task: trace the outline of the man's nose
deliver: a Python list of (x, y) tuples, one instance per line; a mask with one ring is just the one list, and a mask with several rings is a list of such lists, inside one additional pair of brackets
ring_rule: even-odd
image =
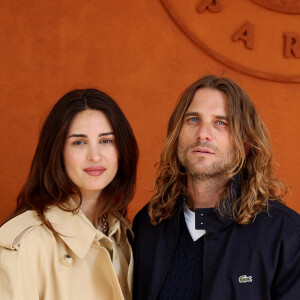
[(211, 140), (212, 138), (212, 130), (211, 125), (204, 122), (203, 122), (199, 124), (196, 133), (196, 139), (201, 140)]

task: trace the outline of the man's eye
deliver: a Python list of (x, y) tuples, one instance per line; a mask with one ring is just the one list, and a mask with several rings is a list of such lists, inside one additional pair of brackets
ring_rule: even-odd
[(77, 140), (72, 143), (74, 145), (81, 145), (86, 143), (82, 140)]
[(198, 118), (196, 117), (192, 117), (187, 120), (192, 123), (198, 122)]
[(227, 125), (227, 123), (223, 121), (219, 120), (216, 122), (218, 125)]

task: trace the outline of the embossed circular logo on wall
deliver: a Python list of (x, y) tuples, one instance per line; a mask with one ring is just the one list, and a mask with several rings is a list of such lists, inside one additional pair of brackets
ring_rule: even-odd
[(285, 13), (300, 13), (300, 1), (298, 0), (250, 0), (265, 7), (273, 10)]
[(282, 82), (300, 82), (300, 0), (232, 0), (228, 1), (222, 0), (192, 0), (188, 1), (174, 0), (160, 0), (171, 17), (180, 28), (196, 45), (219, 61), (236, 70), (260, 78)]

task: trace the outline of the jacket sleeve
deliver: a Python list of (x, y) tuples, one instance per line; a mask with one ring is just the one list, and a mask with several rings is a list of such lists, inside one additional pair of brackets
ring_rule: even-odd
[(280, 251), (281, 252), (280, 259), (276, 272), (274, 276), (274, 280), (271, 289), (271, 294), (272, 300), (293, 300), (300, 299), (300, 231), (298, 234), (293, 236), (290, 240), (282, 243)]
[(34, 268), (30, 265), (29, 261), (33, 261), (28, 256), (27, 260), (22, 252), (23, 251), (7, 249), (3, 247), (0, 247), (0, 300), (22, 300), (27, 299), (34, 300), (38, 300), (39, 298), (37, 286), (37, 281), (38, 277), (34, 276)]

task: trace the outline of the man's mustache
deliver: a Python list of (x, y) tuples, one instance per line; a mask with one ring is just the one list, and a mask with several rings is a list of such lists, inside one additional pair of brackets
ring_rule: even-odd
[(219, 149), (215, 146), (213, 145), (209, 142), (198, 141), (194, 143), (189, 146), (188, 145), (188, 150), (191, 150), (197, 147), (201, 147), (206, 148), (209, 150), (213, 151), (215, 153), (219, 151)]

